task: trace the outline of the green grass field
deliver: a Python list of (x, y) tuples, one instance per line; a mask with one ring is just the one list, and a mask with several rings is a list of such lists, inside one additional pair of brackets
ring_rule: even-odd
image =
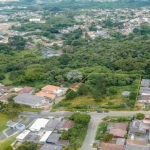
[(17, 135), (15, 135), (13, 136), (8, 138), (0, 141), (0, 150), (5, 150), (6, 147), (10, 145), (14, 142)]
[(6, 85), (12, 85), (14, 83), (10, 80), (9, 79), (9, 73), (6, 73), (5, 75), (5, 79), (3, 80), (2, 81), (3, 84)]
[(41, 109), (40, 108), (36, 108), (26, 107), (22, 107), (22, 111), (35, 112), (41, 112)]
[[(10, 120), (15, 119), (4, 114), (0, 113), (0, 133), (7, 128), (6, 123)], [(0, 148), (0, 150), (1, 150), (1, 149)]]

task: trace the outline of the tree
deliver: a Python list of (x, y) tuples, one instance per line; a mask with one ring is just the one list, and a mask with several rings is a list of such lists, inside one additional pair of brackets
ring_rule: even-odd
[(5, 147), (5, 149), (3, 150), (13, 150), (12, 146), (9, 146)]
[(83, 84), (79, 87), (78, 92), (78, 94), (81, 95), (87, 95), (88, 93), (88, 89), (87, 85)]
[(21, 145), (15, 150), (37, 150), (37, 144), (32, 142), (23, 142), (22, 145)]
[(136, 119), (137, 119), (141, 120), (145, 118), (145, 115), (142, 113), (137, 113), (136, 115)]
[(24, 37), (19, 36), (15, 36), (13, 37), (9, 37), (9, 39), (8, 39), (10, 47), (15, 50), (24, 50), (26, 43), (24, 39), (22, 38)]
[(68, 89), (66, 93), (66, 100), (70, 100), (74, 99), (77, 95), (78, 94), (74, 91), (70, 89)]
[(131, 100), (135, 100), (137, 95), (137, 93), (135, 92), (131, 92), (129, 96), (130, 101)]
[(113, 136), (113, 134), (105, 134), (103, 138), (104, 143), (105, 142), (108, 142), (112, 140)]

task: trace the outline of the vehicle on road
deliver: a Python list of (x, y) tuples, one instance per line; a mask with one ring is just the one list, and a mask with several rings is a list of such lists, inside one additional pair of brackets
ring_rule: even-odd
[(97, 113), (103, 113), (103, 111), (102, 110), (98, 110)]
[(109, 111), (108, 110), (104, 110), (104, 113), (109, 113)]

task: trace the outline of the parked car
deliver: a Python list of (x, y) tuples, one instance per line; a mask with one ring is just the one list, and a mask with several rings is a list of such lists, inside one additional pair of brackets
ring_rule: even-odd
[(104, 113), (109, 113), (109, 111), (108, 110), (104, 110)]
[(97, 113), (103, 113), (103, 111), (102, 110), (98, 110)]

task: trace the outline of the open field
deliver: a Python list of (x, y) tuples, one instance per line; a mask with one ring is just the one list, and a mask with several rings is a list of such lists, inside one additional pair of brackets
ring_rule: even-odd
[(5, 146), (6, 147), (12, 144), (14, 141), (17, 135), (15, 135), (13, 136), (8, 138), (1, 141), (0, 142), (0, 150), (5, 150)]
[(14, 83), (10, 80), (9, 79), (9, 73), (6, 73), (5, 75), (5, 79), (3, 80), (2, 81), (3, 84), (6, 85), (12, 85)]
[[(13, 119), (13, 118), (1, 113), (0, 114), (0, 132), (1, 132), (7, 128), (6, 124), (8, 121)], [(0, 150), (1, 150), (1, 149), (0, 148)]]

